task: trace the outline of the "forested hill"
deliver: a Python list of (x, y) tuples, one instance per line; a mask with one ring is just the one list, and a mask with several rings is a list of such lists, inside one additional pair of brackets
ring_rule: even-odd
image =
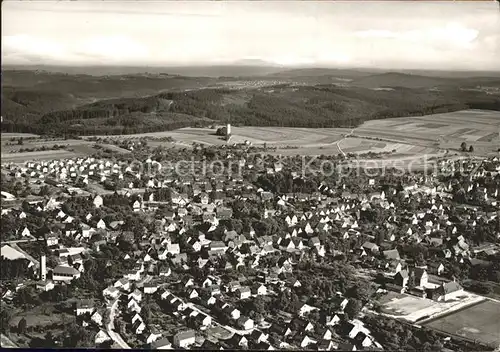
[[(489, 91), (476, 88), (483, 85), (491, 90), (500, 87), (498, 79), (458, 80), (395, 74), (351, 76), (352, 83), (311, 83), (311, 76), (276, 81), (272, 79), (232, 79), (194, 78), (160, 75), (98, 77), (40, 73), (17, 72), (3, 81), (2, 102), (3, 132), (21, 132), (63, 134), (124, 134), (168, 130), (191, 126), (201, 126), (230, 120), (234, 124), (268, 126), (313, 127), (354, 127), (367, 120), (406, 116), (417, 116), (472, 108), (500, 110), (500, 98)], [(29, 87), (30, 80), (38, 76), (37, 83)], [(380, 87), (373, 88), (377, 81), (382, 83)], [(318, 82), (325, 82), (324, 76)]]

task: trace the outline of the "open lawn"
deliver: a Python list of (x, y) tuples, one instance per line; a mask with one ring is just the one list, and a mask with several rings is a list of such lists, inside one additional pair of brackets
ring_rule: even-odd
[(436, 319), (425, 324), (425, 326), (430, 327), (443, 332), (481, 341), (486, 344), (496, 347), (500, 346), (500, 302), (488, 300)]

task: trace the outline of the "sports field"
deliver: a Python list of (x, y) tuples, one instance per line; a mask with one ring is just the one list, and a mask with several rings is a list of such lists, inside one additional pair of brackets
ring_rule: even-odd
[(500, 347), (500, 302), (489, 300), (480, 303), (431, 321), (424, 325), (447, 333), (465, 337), (471, 339), (478, 340), (493, 347)]

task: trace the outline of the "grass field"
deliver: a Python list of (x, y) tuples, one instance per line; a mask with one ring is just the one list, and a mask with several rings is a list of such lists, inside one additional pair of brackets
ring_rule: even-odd
[(465, 337), (471, 339), (475, 339), (494, 347), (500, 346), (500, 302), (488, 300), (448, 315), (441, 317), (424, 325), (448, 333)]

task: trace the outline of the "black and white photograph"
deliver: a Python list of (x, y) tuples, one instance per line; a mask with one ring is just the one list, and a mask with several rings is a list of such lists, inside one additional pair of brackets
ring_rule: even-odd
[(498, 1), (417, 1), (167, 0), (163, 1), (135, 0), (3, 0), (1, 6), (1, 201), (0, 328), (2, 349), (112, 349), (350, 351), (500, 352), (500, 9)]

